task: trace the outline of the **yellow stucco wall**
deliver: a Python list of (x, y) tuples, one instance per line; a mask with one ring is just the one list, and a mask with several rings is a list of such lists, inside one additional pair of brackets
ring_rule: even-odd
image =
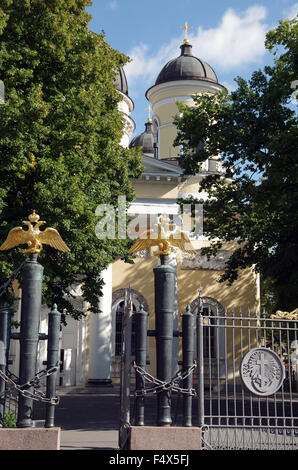
[(170, 126), (162, 127), (160, 130), (160, 136), (159, 145), (160, 151), (159, 156), (160, 154), (160, 159), (177, 157), (179, 149), (172, 144), (177, 134), (176, 126), (172, 125), (168, 125)]
[(135, 194), (136, 198), (147, 198), (164, 199), (162, 198), (171, 199), (176, 199), (178, 196), (179, 185), (178, 187), (175, 183), (157, 183), (159, 182), (148, 184), (135, 182), (133, 186), (134, 186)]
[(175, 102), (159, 106), (155, 114), (158, 116), (160, 122), (159, 139), (159, 153), (161, 160), (162, 158), (177, 157), (178, 155), (178, 147), (174, 147), (173, 143), (177, 135), (177, 129), (173, 122), (175, 116), (179, 111), (177, 106)]
[(199, 192), (200, 188), (200, 182), (202, 179), (202, 177), (198, 176), (189, 176), (186, 181), (182, 184), (181, 185), (179, 189), (179, 192), (184, 193), (192, 193), (196, 194)]
[(152, 182), (148, 183), (135, 181), (133, 184), (134, 189), (136, 198), (153, 198), (157, 199), (162, 198), (173, 199), (177, 199), (179, 193), (190, 193), (197, 194), (199, 190), (200, 186), (200, 181), (202, 180), (202, 176), (190, 176), (186, 180), (179, 183), (171, 182), (164, 183)]
[(181, 101), (188, 106), (192, 106), (194, 104), (193, 100), (187, 99), (186, 101), (186, 97), (181, 97), (176, 100), (173, 94), (170, 98), (171, 102), (167, 102), (164, 104), (158, 105), (154, 107), (154, 116), (158, 117), (160, 127), (159, 132), (159, 138), (160, 158), (177, 157), (178, 155), (178, 147), (174, 147), (173, 143), (177, 135), (177, 128), (173, 123), (175, 116), (179, 114), (179, 110), (177, 106), (177, 101)]
[[(162, 125), (173, 122), (174, 117), (179, 113), (179, 110), (175, 101), (173, 101), (173, 102), (162, 105), (157, 108), (155, 113), (158, 117), (160, 122), (160, 125)], [(189, 105), (194, 102), (191, 101), (186, 104), (190, 104)]]
[[(221, 271), (198, 269), (194, 270), (186, 269), (181, 269), (179, 260), (177, 269), (178, 281), (178, 304), (180, 313), (183, 313), (187, 305), (191, 303), (198, 295), (198, 290), (201, 284), (203, 296), (215, 298), (226, 309), (241, 308), (245, 309), (249, 308), (253, 311), (258, 308), (259, 304), (257, 283), (256, 278), (251, 269), (244, 270), (236, 281), (230, 287), (225, 283), (219, 283), (218, 281)], [(157, 266), (157, 257), (151, 256), (149, 259), (137, 258), (133, 265), (127, 264), (120, 260), (116, 261), (113, 265), (113, 291), (128, 287), (131, 283), (131, 287), (139, 292), (146, 298), (151, 314), (154, 310), (154, 289), (153, 268)]]

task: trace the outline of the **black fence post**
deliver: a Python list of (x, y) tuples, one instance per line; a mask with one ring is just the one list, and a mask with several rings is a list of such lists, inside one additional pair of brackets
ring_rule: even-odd
[[(47, 369), (58, 367), (59, 355), (59, 342), (61, 319), (61, 313), (57, 310), (57, 306), (58, 305), (54, 304), (50, 313), (48, 317), (48, 334), (47, 357)], [(49, 399), (54, 399), (56, 394), (56, 384), (58, 368), (57, 371), (47, 376), (46, 383), (46, 397)], [(46, 408), (45, 427), (48, 428), (54, 427), (55, 404), (47, 403)]]
[[(23, 269), (21, 313), (20, 350), (20, 371), (19, 376), (20, 384), (24, 384), (33, 379), (36, 373), (37, 350), (39, 338), (40, 310), (41, 310), (41, 296), (43, 273), (43, 266), (37, 262), (37, 253), (32, 253), (29, 260), (25, 262)], [(33, 399), (29, 396), (24, 396), (19, 392), (18, 416), (17, 427), (23, 428), (32, 427)], [(25, 389), (32, 394), (34, 390), (33, 385)]]
[[(182, 316), (182, 373), (186, 372), (193, 366), (194, 360), (194, 316), (190, 310), (190, 306), (187, 306), (186, 311)], [(190, 427), (192, 426), (192, 396), (184, 394), (183, 397), (183, 426)], [(183, 388), (190, 390), (192, 387), (193, 373), (190, 373), (183, 381)]]
[[(7, 303), (0, 309), (0, 371), (4, 374), (6, 374), (8, 359), (10, 341), (11, 319), (11, 313)], [(5, 406), (5, 389), (6, 383), (4, 379), (0, 375), (0, 427), (3, 427), (3, 422)]]
[[(136, 365), (144, 369), (145, 369), (146, 365), (147, 353), (147, 333), (148, 313), (144, 310), (143, 305), (140, 305), (140, 310), (135, 313), (135, 317), (136, 333), (135, 337), (136, 339), (136, 347), (135, 351), (136, 361)], [(145, 399), (143, 395), (136, 396), (136, 411), (135, 424), (138, 426), (144, 426), (144, 421)], [(143, 376), (136, 370), (136, 392), (140, 392), (145, 389), (145, 380)]]
[(130, 423), (130, 403), (131, 369), (131, 352), (132, 320), (133, 310), (131, 288), (130, 288), (125, 291), (125, 308), (122, 326), (122, 341), (121, 362), (120, 385), (120, 418), (119, 441), (119, 447), (123, 449), (127, 448), (128, 442), (128, 434)]
[(198, 387), (197, 391), (198, 395), (198, 426), (201, 427), (204, 425), (204, 418), (205, 420), (204, 413), (204, 355), (203, 330), (204, 326), (203, 311), (201, 302), (201, 298), (199, 295), (199, 303), (197, 315), (196, 319), (197, 339), (197, 352), (198, 374)]

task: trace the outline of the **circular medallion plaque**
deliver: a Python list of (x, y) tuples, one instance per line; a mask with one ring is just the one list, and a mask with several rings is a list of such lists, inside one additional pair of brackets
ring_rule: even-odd
[(243, 358), (240, 365), (240, 376), (246, 388), (253, 393), (259, 396), (270, 396), (277, 392), (281, 386), (285, 376), (284, 367), (278, 355), (272, 350), (265, 348), (254, 348), (247, 353)]

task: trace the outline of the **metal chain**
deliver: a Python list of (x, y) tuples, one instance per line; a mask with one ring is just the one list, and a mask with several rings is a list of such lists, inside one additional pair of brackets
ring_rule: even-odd
[[(176, 392), (193, 396), (197, 395), (195, 389), (184, 389), (174, 384), (179, 380), (183, 380), (189, 376), (194, 370), (197, 366), (197, 362), (193, 362), (195, 363), (185, 371), (179, 371), (171, 381), (167, 383), (163, 382), (156, 378), (151, 375), (139, 366), (134, 363), (133, 367), (135, 368), (136, 372), (140, 373), (146, 381), (156, 384), (156, 386), (148, 389), (140, 390), (135, 391), (135, 396), (143, 396), (158, 393), (164, 390), (170, 390)], [(209, 443), (205, 438), (205, 434), (209, 431), (209, 427), (205, 425), (201, 428), (202, 434), (202, 450), (212, 450), (212, 447)]]
[[(34, 378), (27, 382), (21, 385), (18, 385), (15, 380), (19, 380), (16, 376), (10, 372), (7, 376), (4, 372), (0, 371), (0, 377), (7, 383), (12, 386), (16, 390), (23, 396), (38, 401), (55, 405), (59, 404), (60, 398), (58, 397), (48, 398), (43, 392), (35, 390), (39, 385), (40, 379), (45, 376), (48, 376), (56, 372), (59, 368), (59, 361), (57, 365), (51, 368), (42, 370), (37, 373)], [(34, 392), (30, 392), (27, 388), (34, 386)], [(5, 391), (0, 394), (0, 398), (8, 392)]]
[(19, 267), (15, 269), (9, 277), (7, 281), (1, 286), (0, 287), (0, 297), (4, 294), (8, 287), (16, 278), (23, 266), (26, 262), (26, 261), (27, 260), (23, 261)]
[(19, 379), (16, 375), (7, 369), (6, 373), (9, 378), (13, 380), (18, 381)]
[(176, 382), (181, 381), (187, 378), (193, 371), (197, 366), (196, 362), (184, 372), (180, 371), (168, 382), (164, 382), (156, 378), (151, 375), (145, 370), (139, 366), (134, 363), (133, 366), (138, 373), (146, 380), (151, 383), (153, 383), (157, 386), (149, 388), (140, 390), (136, 390), (134, 394), (136, 396), (142, 396), (159, 393), (162, 391), (168, 390), (172, 391), (193, 396), (197, 395), (195, 389), (186, 389), (179, 387)]
[[(59, 397), (47, 398), (45, 394), (41, 392), (36, 390), (42, 377), (51, 375), (59, 369), (59, 362), (57, 365), (49, 369), (45, 369), (40, 371), (36, 374), (33, 379), (21, 385), (17, 385), (18, 377), (9, 371), (7, 371), (7, 376), (4, 372), (0, 371), (0, 376), (5, 382), (11, 386), (16, 390), (23, 396), (30, 398), (34, 400), (56, 405), (59, 403), (60, 399)], [(13, 271), (6, 282), (0, 287), (0, 297), (4, 294), (8, 287), (16, 278), (19, 273), (26, 262), (25, 259), (20, 265), (20, 266)], [(26, 389), (33, 386), (35, 392), (31, 392)], [(0, 394), (0, 398), (8, 393), (6, 389), (5, 391)]]

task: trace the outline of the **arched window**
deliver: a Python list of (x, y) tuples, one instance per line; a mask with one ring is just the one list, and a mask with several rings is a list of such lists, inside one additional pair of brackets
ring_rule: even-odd
[(154, 115), (152, 125), (153, 123), (152, 129), (153, 129), (154, 147), (154, 154), (155, 158), (159, 158), (159, 122), (156, 116), (155, 117)]
[(158, 144), (158, 129), (159, 125), (157, 120), (155, 117), (153, 120), (153, 130), (154, 142)]
[[(119, 359), (121, 355), (122, 335), (122, 327), (124, 314), (126, 289), (120, 289), (113, 292), (112, 297), (112, 356), (115, 360)], [(148, 308), (148, 304), (146, 300), (141, 293), (133, 289), (131, 289), (132, 296), (133, 312), (137, 312), (141, 304), (145, 307), (143, 309), (149, 313)], [(136, 354), (135, 353), (135, 317), (136, 316), (132, 315), (132, 355)]]
[(213, 317), (214, 314), (210, 306), (211, 305), (203, 305), (203, 313), (205, 326), (203, 332), (203, 351), (204, 357), (216, 358), (215, 347), (215, 321)]
[[(224, 357), (224, 349), (225, 345), (224, 336), (224, 328), (219, 328), (221, 321), (220, 317), (223, 317), (225, 313), (224, 309), (220, 303), (214, 299), (210, 297), (201, 297), (202, 306), (203, 310), (204, 324), (203, 335), (203, 347), (204, 357), (214, 359), (217, 357), (217, 352), (219, 353), (220, 357)], [(190, 304), (191, 311), (196, 314), (197, 314), (199, 303), (199, 298), (197, 298)]]

